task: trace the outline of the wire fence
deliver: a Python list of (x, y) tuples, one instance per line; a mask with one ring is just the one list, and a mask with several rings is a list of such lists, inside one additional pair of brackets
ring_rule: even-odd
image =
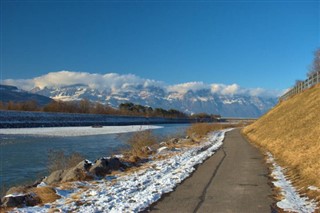
[(302, 92), (303, 91), (319, 83), (320, 83), (320, 71), (318, 71), (309, 76), (309, 78), (303, 81), (298, 81), (293, 88), (280, 97), (279, 100), (280, 101), (286, 100), (294, 95), (295, 95)]

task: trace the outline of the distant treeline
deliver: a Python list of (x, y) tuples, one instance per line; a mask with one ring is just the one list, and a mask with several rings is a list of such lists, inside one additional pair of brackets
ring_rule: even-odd
[(80, 101), (65, 102), (63, 101), (54, 101), (44, 106), (39, 106), (36, 101), (32, 100), (23, 102), (17, 102), (9, 101), (8, 103), (4, 103), (0, 100), (0, 110), (32, 111), (47, 112), (75, 113), (94, 114), (121, 115), (136, 116), (153, 117), (176, 118), (191, 118), (196, 119), (200, 122), (205, 121), (213, 121), (219, 119), (221, 115), (216, 115), (204, 113), (201, 113), (190, 115), (187, 114), (175, 109), (171, 109), (167, 110), (162, 108), (153, 108), (149, 106), (144, 106), (128, 102), (129, 103), (121, 103), (117, 109), (105, 104), (105, 105), (98, 102), (91, 102), (88, 100), (84, 99)]

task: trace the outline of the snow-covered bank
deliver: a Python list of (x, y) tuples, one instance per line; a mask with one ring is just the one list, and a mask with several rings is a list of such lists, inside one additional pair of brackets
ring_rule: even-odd
[(15, 135), (29, 135), (50, 136), (78, 136), (99, 135), (110, 134), (123, 133), (141, 131), (149, 129), (154, 129), (163, 128), (162, 126), (148, 125), (133, 125), (129, 126), (105, 126), (97, 128), (89, 127), (56, 127), (34, 128), (16, 128), (0, 129), (0, 134)]
[(159, 150), (158, 155), (166, 155), (167, 158), (160, 160), (153, 160), (146, 164), (142, 168), (135, 172), (124, 175), (107, 176), (102, 180), (86, 182), (75, 182), (72, 189), (65, 190), (57, 189), (62, 198), (50, 204), (46, 204), (40, 207), (32, 207), (15, 209), (14, 212), (47, 212), (51, 210), (56, 210), (64, 212), (137, 212), (143, 210), (161, 198), (162, 194), (173, 191), (175, 187), (185, 179), (195, 170), (195, 166), (201, 163), (216, 152), (223, 143), (224, 137), (226, 132), (232, 129), (218, 131), (211, 133), (205, 141), (196, 146), (187, 146), (180, 148), (167, 149), (163, 148)]
[(272, 164), (272, 172), (271, 174), (275, 180), (276, 181), (273, 181), (274, 186), (280, 189), (282, 198), (281, 200), (277, 202), (277, 206), (285, 211), (294, 212), (305, 213), (309, 213), (313, 212), (317, 209), (317, 205), (315, 201), (311, 200), (308, 200), (308, 198), (300, 196), (299, 193), (294, 187), (291, 183), (291, 181), (286, 178), (283, 172), (283, 168), (280, 167), (275, 161), (271, 153), (268, 153), (268, 163)]

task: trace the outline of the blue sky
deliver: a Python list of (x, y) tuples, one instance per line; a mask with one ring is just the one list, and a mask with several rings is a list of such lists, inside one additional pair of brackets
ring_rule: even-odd
[(11, 1), (1, 0), (1, 79), (24, 79), (31, 78), (55, 71), (65, 70), (95, 73), (108, 73), (113, 72), (121, 74), (131, 73), (141, 77), (173, 84), (195, 81), (229, 84), (235, 83), (248, 88), (284, 89), (292, 85), (296, 79), (303, 79), (313, 59), (313, 51), (320, 46), (320, 1), (173, 1), (140, 1), (133, 3), (126, 1)]

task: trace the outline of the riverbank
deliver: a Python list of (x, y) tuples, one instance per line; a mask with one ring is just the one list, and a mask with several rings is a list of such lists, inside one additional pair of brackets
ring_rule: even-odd
[(19, 128), (42, 127), (56, 127), (79, 126), (110, 126), (133, 125), (140, 125), (163, 124), (173, 124), (192, 123), (197, 121), (195, 119), (185, 118), (176, 118), (154, 117), (125, 116), (108, 115), (98, 114), (90, 114), (68, 113), (60, 113), (38, 112), (9, 111), (0, 110), (0, 128)]
[[(63, 151), (67, 155), (75, 152), (80, 154), (85, 158), (93, 161), (98, 158), (104, 156), (110, 156), (115, 153), (119, 153), (123, 149), (128, 147), (127, 140), (136, 131), (150, 129), (155, 136), (159, 138), (166, 138), (170, 135), (184, 135), (185, 130), (191, 125), (188, 124), (167, 124), (158, 126), (149, 125), (127, 126), (103, 126), (102, 128), (80, 127), (53, 127), (52, 130), (45, 128), (0, 129), (0, 131), (12, 131), (13, 135), (4, 134), (0, 134), (1, 161), (0, 173), (1, 189), (3, 185), (7, 188), (21, 184), (31, 183), (36, 179), (48, 174), (47, 169), (49, 150)], [(13, 134), (25, 132), (30, 134)], [(51, 131), (44, 131), (47, 129)]]
[[(35, 195), (39, 188), (49, 187), (51, 192), (54, 191), (59, 198), (55, 201), (50, 203), (38, 203), (38, 206), (19, 209), (15, 209), (15, 211), (42, 212), (46, 212), (50, 210), (73, 211), (85, 212), (92, 211), (139, 211), (144, 209), (152, 203), (159, 199), (163, 193), (166, 193), (171, 191), (194, 171), (197, 164), (202, 163), (205, 159), (214, 154), (222, 144), (226, 130), (220, 130), (209, 135), (200, 142), (184, 139), (170, 140), (160, 144), (160, 148), (154, 150), (154, 155), (141, 162), (137, 166), (129, 167), (125, 172), (115, 171), (102, 178), (95, 177), (92, 181), (80, 181), (62, 183), (54, 186), (50, 186), (43, 181), (32, 190), (20, 193), (18, 192), (6, 195), (6, 199), (13, 199), (13, 196), (28, 197), (32, 191)], [(89, 167), (93, 169), (98, 161)], [(39, 195), (37, 201), (41, 200), (41, 195)]]

